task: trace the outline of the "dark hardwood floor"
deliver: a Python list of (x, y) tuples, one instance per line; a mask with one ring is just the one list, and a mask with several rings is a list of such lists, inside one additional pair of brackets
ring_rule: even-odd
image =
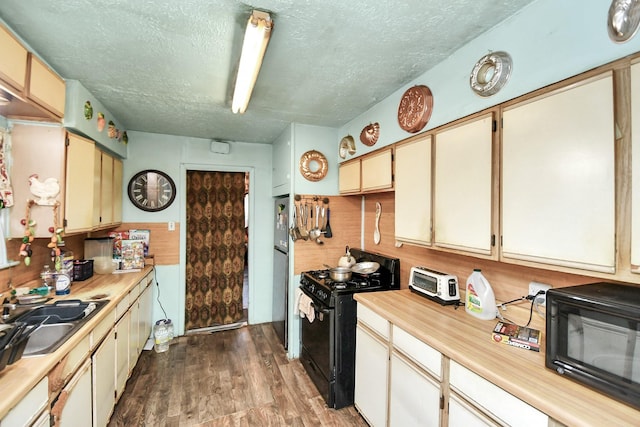
[(270, 324), (260, 324), (221, 332), (183, 336), (174, 340), (168, 352), (156, 353), (152, 350), (143, 352), (114, 411), (109, 426), (357, 426), (368, 426), (353, 406), (339, 410), (329, 409), (304, 370), (298, 359), (289, 361)]

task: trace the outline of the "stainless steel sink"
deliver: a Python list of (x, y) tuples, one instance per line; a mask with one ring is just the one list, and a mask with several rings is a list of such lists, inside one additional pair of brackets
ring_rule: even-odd
[(47, 354), (54, 351), (80, 328), (75, 323), (57, 323), (55, 324), (44, 324), (40, 326), (30, 335), (22, 356), (24, 357)]
[(43, 355), (51, 353), (58, 349), (63, 343), (73, 335), (91, 318), (107, 304), (109, 300), (93, 301), (67, 300), (69, 301), (59, 301), (54, 304), (40, 306), (29, 311), (16, 318), (17, 321), (26, 323), (30, 328), (34, 328), (30, 333), (27, 344), (22, 355), (24, 357)]

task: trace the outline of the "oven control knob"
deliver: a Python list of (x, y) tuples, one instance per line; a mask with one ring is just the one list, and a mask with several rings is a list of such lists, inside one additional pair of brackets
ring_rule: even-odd
[(558, 367), (557, 370), (558, 374), (563, 375), (565, 372), (564, 368), (560, 367)]

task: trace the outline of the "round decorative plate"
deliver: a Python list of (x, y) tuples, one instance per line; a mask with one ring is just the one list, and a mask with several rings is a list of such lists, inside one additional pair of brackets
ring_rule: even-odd
[(373, 146), (377, 142), (379, 135), (379, 123), (375, 122), (377, 123), (370, 124), (364, 127), (360, 135), (360, 139), (362, 143), (368, 146)]
[(339, 154), (342, 159), (346, 158), (347, 154), (352, 155), (356, 153), (355, 141), (351, 135), (346, 135), (348, 136), (343, 137), (339, 145)]
[(401, 128), (406, 131), (412, 133), (416, 133), (425, 127), (431, 115), (433, 106), (433, 98), (431, 90), (427, 86), (421, 85), (410, 87), (403, 95), (398, 108), (398, 121)]
[(640, 20), (640, 2), (637, 0), (613, 0), (608, 11), (607, 21), (608, 33), (611, 40), (617, 43), (621, 43), (625, 42), (634, 36), (639, 28)]
[(486, 55), (479, 59), (472, 70), (470, 77), (470, 85), (473, 91), (480, 96), (487, 97), (496, 94), (507, 82), (510, 76), (512, 68), (512, 58), (507, 52), (501, 51), (499, 52), (493, 52)]
[(299, 164), (300, 171), (304, 178), (313, 182), (321, 180), (326, 176), (328, 169), (328, 162), (325, 156), (321, 152), (314, 150), (309, 150), (301, 156)]

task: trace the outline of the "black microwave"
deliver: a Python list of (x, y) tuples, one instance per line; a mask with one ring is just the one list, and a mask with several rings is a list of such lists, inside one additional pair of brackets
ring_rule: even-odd
[(559, 374), (583, 384), (640, 409), (640, 286), (599, 282), (590, 284), (551, 289), (547, 292), (546, 327), (546, 346), (545, 365)]

